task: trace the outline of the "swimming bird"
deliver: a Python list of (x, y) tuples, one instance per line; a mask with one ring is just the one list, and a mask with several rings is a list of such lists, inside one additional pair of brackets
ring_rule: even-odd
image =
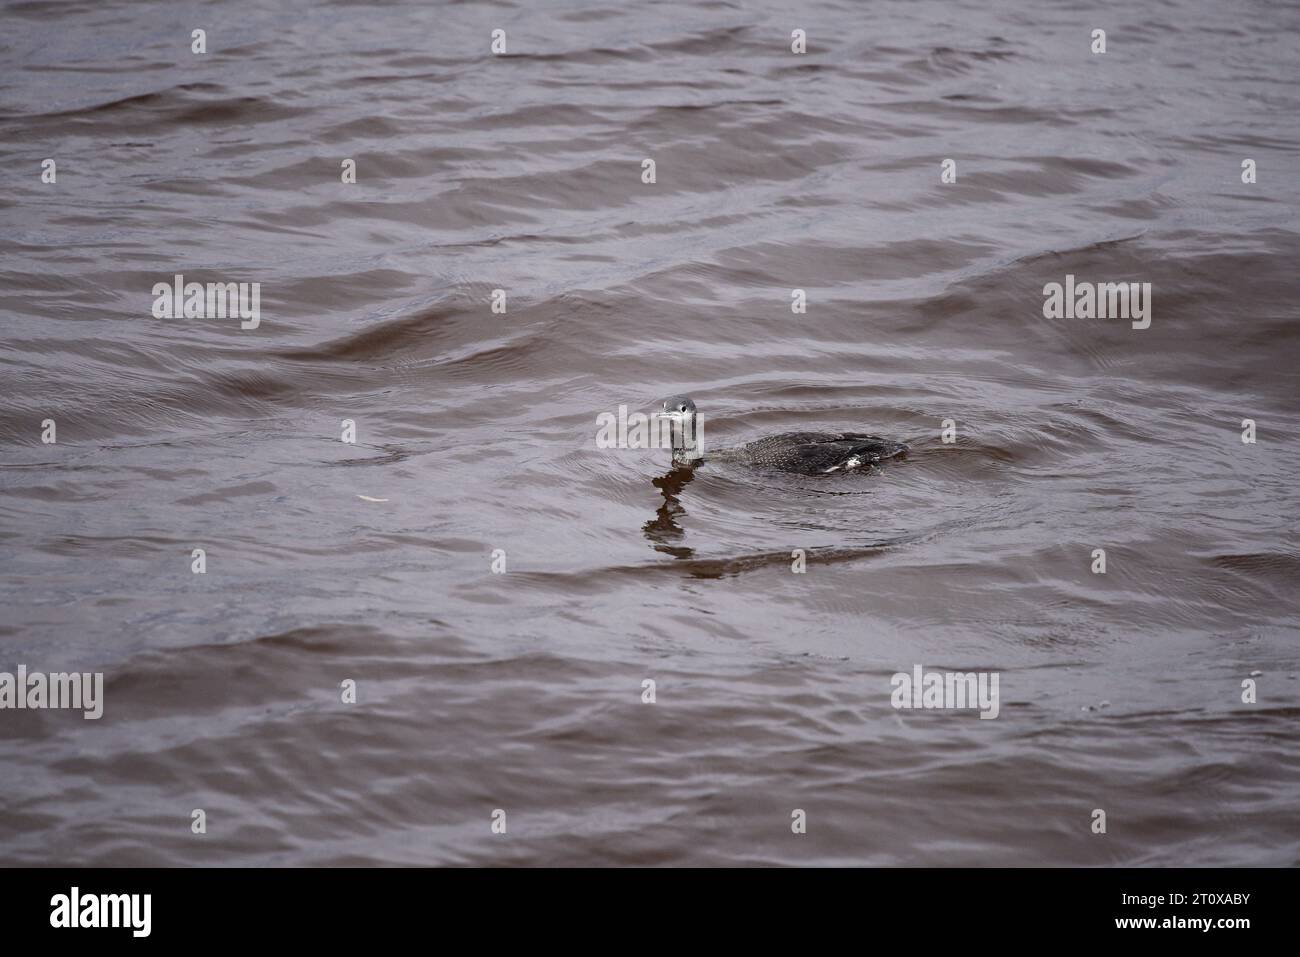
[[(812, 475), (851, 471), (869, 467), (883, 460), (906, 453), (909, 448), (905, 444), (862, 433), (810, 432), (789, 432), (762, 438), (736, 448), (710, 451), (708, 459)], [(674, 465), (697, 465), (704, 461), (702, 434), (695, 402), (688, 396), (674, 396), (664, 400), (659, 416), (669, 421)]]

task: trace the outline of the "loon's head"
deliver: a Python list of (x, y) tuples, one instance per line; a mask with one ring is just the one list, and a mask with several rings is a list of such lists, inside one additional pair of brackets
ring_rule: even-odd
[(673, 452), (673, 460), (675, 464), (688, 464), (698, 461), (703, 455), (703, 447), (702, 436), (695, 404), (690, 397), (678, 395), (667, 398), (663, 402), (659, 417), (670, 420), (671, 440)]
[(689, 416), (693, 418), (696, 414), (696, 405), (689, 396), (671, 396), (662, 402), (661, 416), (681, 420)]

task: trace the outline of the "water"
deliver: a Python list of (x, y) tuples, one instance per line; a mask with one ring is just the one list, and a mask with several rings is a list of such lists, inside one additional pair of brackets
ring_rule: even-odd
[[(0, 36), (0, 359), (0, 669), (104, 671), (106, 713), (0, 711), (0, 862), (8, 864), (766, 864), (1293, 865), (1300, 863), (1297, 644), (1297, 308), (1300, 9), (1290, 3), (996, 4), (920, 3), (320, 4), (8, 3)], [(795, 428), (868, 431), (909, 442), (912, 454), (869, 475), (778, 476), (718, 465), (674, 472), (664, 451), (596, 448), (597, 414), (692, 394), (715, 447)], [(889, 677), (914, 667), (998, 672), (1001, 713), (894, 710)], [(179, 272), (189, 281), (261, 282), (261, 320), (153, 318), (151, 287)], [(1152, 283), (1152, 322), (1043, 318), (1044, 284), (1078, 281)], [(507, 31), (507, 57), (488, 53), (495, 28)], [(790, 53), (792, 29), (807, 30), (808, 54)], [(190, 53), (192, 29), (206, 29), (208, 53)], [(42, 159), (57, 160), (57, 183), (40, 182)], [(940, 183), (942, 159), (957, 161), (957, 183)], [(193, 809), (206, 810), (207, 835), (191, 834)]]

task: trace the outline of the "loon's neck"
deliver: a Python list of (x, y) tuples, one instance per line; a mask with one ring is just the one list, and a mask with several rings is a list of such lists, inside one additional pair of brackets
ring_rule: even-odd
[(694, 416), (673, 428), (671, 435), (672, 439), (672, 460), (675, 465), (694, 465), (703, 459), (703, 443), (702, 430), (698, 416)]

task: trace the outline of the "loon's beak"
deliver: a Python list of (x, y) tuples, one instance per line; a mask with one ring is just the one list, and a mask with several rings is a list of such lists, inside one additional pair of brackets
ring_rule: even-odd
[(685, 417), (683, 413), (676, 411), (661, 410), (653, 414), (657, 416), (657, 417), (669, 419), (679, 423), (683, 421)]

